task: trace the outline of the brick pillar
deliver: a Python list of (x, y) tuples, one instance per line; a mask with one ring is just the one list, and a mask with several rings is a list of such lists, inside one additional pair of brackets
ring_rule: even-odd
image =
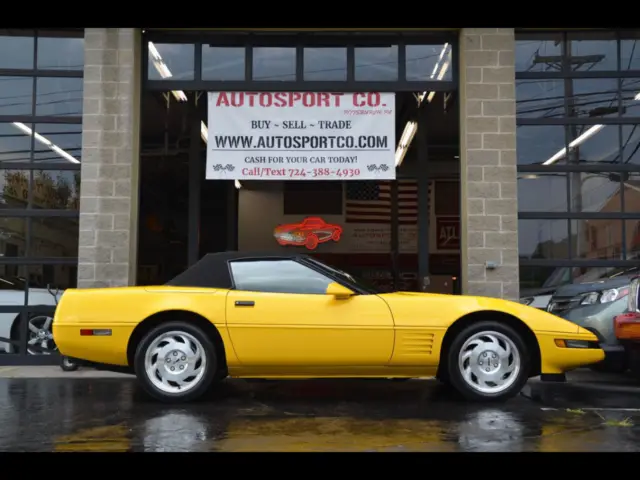
[(140, 57), (141, 39), (139, 30), (130, 28), (87, 28), (85, 32), (85, 55), (81, 180), (78, 288), (86, 288), (130, 285), (135, 283), (138, 215), (138, 182), (141, 64)]
[[(499, 297), (516, 300), (519, 296), (517, 212), (517, 196), (515, 98), (515, 42), (513, 29), (469, 29), (460, 30), (460, 84), (461, 184), (462, 196), (461, 233), (463, 290), (465, 294)], [(488, 270), (485, 265), (487, 261), (496, 263), (496, 270)]]

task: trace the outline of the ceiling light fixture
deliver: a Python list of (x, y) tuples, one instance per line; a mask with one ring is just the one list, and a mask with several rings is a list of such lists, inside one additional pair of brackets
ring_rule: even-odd
[[(606, 126), (601, 124), (596, 124), (588, 129), (575, 139), (569, 144), (569, 148), (572, 149), (578, 146), (603, 129)], [(546, 166), (550, 165), (556, 162), (562, 158), (567, 155), (567, 149), (568, 148), (564, 147), (546, 161), (541, 164)], [(640, 93), (637, 93), (634, 99), (636, 100), (640, 100)]]
[[(154, 66), (162, 78), (171, 78), (173, 75), (159, 53), (153, 42), (149, 41), (148, 43), (148, 47), (152, 60)], [(183, 102), (187, 101), (187, 96), (183, 91), (179, 90), (171, 92), (178, 101)], [(206, 145), (208, 142), (208, 130), (206, 125), (203, 120), (201, 123), (201, 136)]]
[[(414, 121), (409, 121), (406, 125), (395, 153), (395, 166), (398, 167), (401, 165), (406, 154), (417, 131), (417, 123)], [(442, 80), (448, 69), (451, 63), (451, 50), (449, 44), (445, 43), (440, 53), (430, 77), (432, 79)], [(429, 104), (432, 100), (436, 92), (425, 92), (418, 95), (418, 106), (420, 106), (426, 97)]]
[(401, 165), (411, 143), (417, 131), (417, 122), (413, 121), (409, 121), (406, 126), (401, 137), (400, 141), (395, 154), (395, 166), (398, 167)]
[[(153, 63), (160, 76), (164, 79), (173, 77), (173, 75), (164, 61), (152, 41), (148, 41), (148, 49)], [(176, 99), (183, 102), (187, 101), (187, 97), (185, 93), (180, 90), (171, 92)]]
[(46, 146), (59, 155), (69, 161), (73, 163), (79, 164), (80, 161), (42, 135), (34, 131), (23, 123), (19, 122), (13, 122), (13, 125), (27, 135), (32, 136), (41, 143)]
[[(592, 136), (599, 132), (605, 125), (598, 124), (594, 125), (584, 132), (569, 144), (569, 148), (571, 149), (575, 148), (581, 144)], [(542, 164), (544, 165), (550, 165), (556, 162), (567, 154), (567, 149), (568, 148), (564, 147)]]

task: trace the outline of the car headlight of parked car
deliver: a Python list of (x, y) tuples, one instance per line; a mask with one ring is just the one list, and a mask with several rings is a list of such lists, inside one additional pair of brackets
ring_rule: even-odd
[(520, 303), (524, 305), (529, 305), (534, 302), (534, 297), (522, 297), (524, 298), (520, 298)]
[(580, 305), (585, 305), (604, 304), (613, 302), (628, 295), (630, 290), (628, 285), (624, 287), (614, 288), (596, 292), (591, 292), (578, 297), (575, 299), (580, 301)]

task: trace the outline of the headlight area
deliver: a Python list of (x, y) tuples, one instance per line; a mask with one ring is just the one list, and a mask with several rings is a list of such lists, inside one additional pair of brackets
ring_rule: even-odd
[(567, 339), (555, 339), (554, 342), (556, 346), (560, 348), (579, 349), (599, 349), (600, 345), (598, 341), (575, 340)]
[(520, 298), (519, 302), (524, 305), (529, 305), (534, 302), (534, 297), (522, 297), (524, 298)]
[(624, 287), (609, 289), (597, 292), (592, 292), (576, 297), (574, 301), (579, 301), (581, 305), (590, 305), (610, 303), (625, 297), (629, 294), (630, 290), (629, 285)]

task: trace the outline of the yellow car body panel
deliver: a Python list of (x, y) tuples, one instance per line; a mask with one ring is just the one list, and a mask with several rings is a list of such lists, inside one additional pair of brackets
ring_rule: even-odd
[[(543, 311), (505, 300), (479, 297), (400, 292), (376, 295), (355, 295), (345, 299), (330, 295), (316, 295), (249, 292), (233, 290), (167, 286), (66, 290), (56, 310), (53, 326), (54, 338), (62, 355), (98, 363), (128, 366), (127, 350), (132, 332), (141, 322), (158, 313), (179, 310), (193, 313), (206, 319), (216, 327), (224, 345), (227, 364), (230, 376), (276, 378), (426, 376), (435, 374), (441, 355), (442, 343), (447, 331), (456, 321), (475, 312), (497, 312), (518, 318), (534, 332), (540, 348), (542, 373), (559, 373), (604, 360), (604, 352), (596, 348), (560, 348), (555, 340), (576, 340), (597, 341), (595, 335), (567, 321)], [(110, 329), (109, 336), (80, 336), (80, 329)], [(255, 302), (253, 308), (238, 308), (236, 302)]]
[[(128, 367), (127, 350), (130, 337), (136, 326), (146, 319), (160, 312), (176, 310), (188, 311), (201, 316), (216, 326), (224, 342), (228, 361), (235, 361), (225, 325), (225, 304), (226, 290), (179, 287), (121, 287), (117, 288), (85, 289), (69, 289), (64, 292), (56, 309), (53, 325), (53, 335), (63, 347), (58, 349), (64, 355), (94, 362)], [(110, 329), (113, 333), (109, 336), (80, 336), (80, 329)]]

